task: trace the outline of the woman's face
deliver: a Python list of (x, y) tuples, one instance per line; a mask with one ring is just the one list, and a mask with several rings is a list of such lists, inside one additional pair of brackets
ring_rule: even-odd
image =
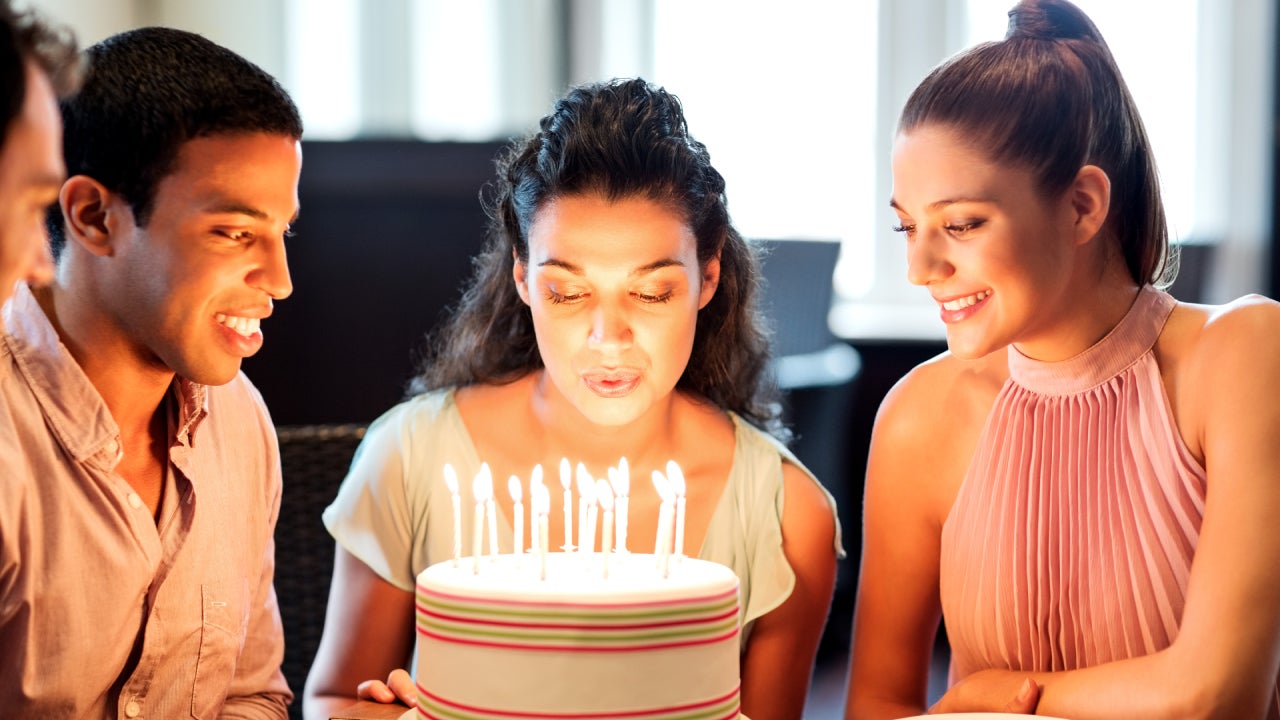
[(613, 200), (592, 194), (561, 197), (548, 202), (536, 213), (528, 233), (529, 263), (515, 262), (514, 277), (520, 296), (530, 308), (540, 354), (546, 368), (548, 395), (562, 398), (594, 425), (617, 426), (633, 421), (670, 396), (690, 357), (699, 310), (711, 300), (719, 278), (718, 259), (699, 267), (695, 235), (683, 217), (666, 206), (640, 196)]
[(978, 358), (1016, 342), (1022, 352), (1047, 361), (1061, 351), (1049, 340), (1071, 315), (1073, 299), (1069, 293), (1076, 255), (1076, 214), (1069, 199), (1045, 200), (1038, 191), (1034, 176), (1024, 168), (998, 165), (964, 143), (949, 128), (926, 125), (898, 135), (893, 152), (894, 189), (891, 204), (897, 214), (907, 248), (909, 281), (926, 288), (938, 304), (952, 354), (962, 358)]

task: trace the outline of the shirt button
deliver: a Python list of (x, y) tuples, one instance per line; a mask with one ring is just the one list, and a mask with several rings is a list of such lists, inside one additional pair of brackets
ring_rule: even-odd
[(113, 455), (117, 453), (119, 449), (119, 442), (113, 439), (106, 444), (105, 449), (108, 453)]
[[(135, 509), (141, 509), (144, 504), (140, 496), (136, 493), (130, 493), (127, 498), (129, 505)], [(130, 703), (130, 706), (136, 707), (136, 703)], [(132, 718), (136, 713), (134, 715), (130, 715)]]
[(125, 705), (125, 713), (127, 717), (132, 718), (137, 717), (141, 712), (141, 707), (137, 702), (131, 701)]

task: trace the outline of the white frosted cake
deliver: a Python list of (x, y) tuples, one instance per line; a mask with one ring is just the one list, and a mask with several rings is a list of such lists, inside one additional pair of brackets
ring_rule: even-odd
[(477, 574), (472, 557), (435, 564), (417, 576), (417, 680), (420, 717), (454, 720), (484, 720), (546, 718), (624, 718), (628, 720), (715, 720), (739, 717), (739, 674), (738, 578), (728, 567), (706, 561), (670, 558), (665, 578), (654, 554), (612, 555), (606, 579), (600, 554), (549, 553), (544, 580), (538, 555), (481, 557)]

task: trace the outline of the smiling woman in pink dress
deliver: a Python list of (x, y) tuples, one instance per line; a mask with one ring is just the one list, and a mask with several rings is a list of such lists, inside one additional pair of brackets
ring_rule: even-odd
[(936, 68), (913, 93), (902, 114), (893, 156), (893, 198), (908, 254), (909, 278), (934, 296), (946, 327), (949, 352), (914, 369), (889, 393), (877, 416), (868, 468), (862, 569), (856, 607), (847, 717), (887, 718), (924, 712), (929, 658), (940, 616), (952, 647), (951, 686), (933, 711), (1020, 711), (1075, 718), (1275, 718), (1280, 644), (1280, 536), (1273, 528), (1280, 515), (1280, 304), (1253, 295), (1219, 307), (1181, 304), (1159, 289), (1172, 273), (1156, 171), (1145, 132), (1109, 49), (1090, 20), (1066, 0), (1026, 0), (1011, 10), (1007, 39), (974, 47)]

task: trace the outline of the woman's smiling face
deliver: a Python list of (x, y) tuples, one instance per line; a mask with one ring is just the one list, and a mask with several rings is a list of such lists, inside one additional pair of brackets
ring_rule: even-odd
[(1075, 216), (1068, 198), (1046, 199), (1039, 192), (1035, 177), (1028, 169), (998, 165), (963, 142), (959, 136), (945, 127), (926, 125), (898, 135), (893, 152), (894, 191), (892, 201), (907, 247), (909, 281), (927, 288), (939, 306), (951, 352), (961, 358), (978, 358), (1017, 341), (1020, 348), (1036, 346), (1037, 340), (1048, 338), (1071, 314), (1069, 296), (1076, 245)]

